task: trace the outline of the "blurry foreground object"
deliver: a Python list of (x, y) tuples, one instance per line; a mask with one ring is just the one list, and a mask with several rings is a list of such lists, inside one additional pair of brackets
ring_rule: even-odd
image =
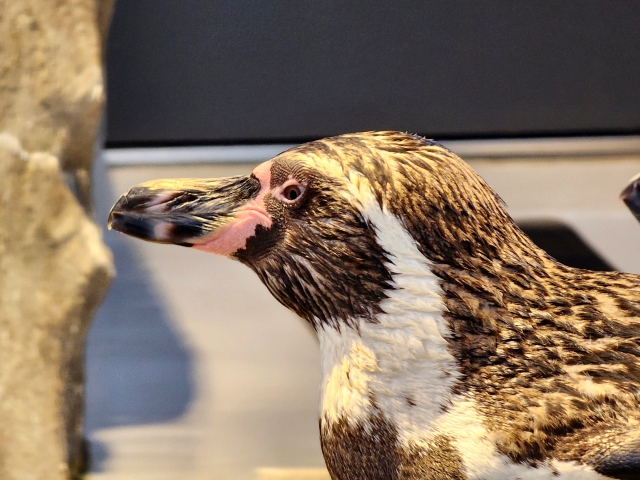
[(635, 176), (635, 177), (631, 179), (627, 187), (621, 193), (620, 197), (629, 208), (639, 222), (640, 220), (640, 174)]
[(176, 244), (226, 256), (250, 266), (279, 301), (309, 322), (319, 336), (322, 365), (320, 430), (323, 455), (332, 479), (569, 479), (640, 478), (640, 276), (615, 272), (597, 272), (564, 266), (533, 243), (511, 219), (498, 195), (458, 156), (433, 141), (400, 132), (367, 132), (324, 139), (291, 149), (256, 167), (250, 175), (216, 179), (180, 179), (151, 181), (131, 188), (113, 207), (109, 220), (111, 228), (148, 241)]
[(10, 480), (40, 479), (47, 480), (74, 478), (84, 469), (82, 429), (83, 411), (83, 364), (85, 336), (93, 314), (102, 299), (113, 275), (112, 256), (102, 242), (100, 231), (87, 212), (91, 212), (89, 176), (93, 154), (95, 135), (104, 101), (102, 65), (102, 43), (114, 1), (78, 0), (0, 0), (0, 165), (0, 478)]

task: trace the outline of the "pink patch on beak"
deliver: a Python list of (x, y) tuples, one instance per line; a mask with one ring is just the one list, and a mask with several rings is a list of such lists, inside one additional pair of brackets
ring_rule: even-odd
[(256, 167), (253, 172), (260, 182), (261, 189), (257, 197), (249, 201), (239, 209), (235, 219), (229, 224), (212, 234), (213, 236), (205, 239), (204, 243), (195, 244), (192, 248), (211, 253), (228, 256), (245, 247), (248, 239), (253, 236), (258, 225), (262, 225), (267, 228), (271, 227), (272, 220), (266, 209), (263, 198), (270, 192), (271, 172), (272, 161), (267, 161)]

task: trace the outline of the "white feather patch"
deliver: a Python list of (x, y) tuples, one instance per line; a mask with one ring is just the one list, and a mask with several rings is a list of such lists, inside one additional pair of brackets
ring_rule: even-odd
[(321, 347), (323, 380), (321, 398), (322, 416), (328, 424), (345, 418), (352, 424), (360, 423), (366, 426), (368, 417), (374, 412), (373, 400), (377, 408), (397, 429), (401, 446), (429, 445), (435, 435), (447, 435), (463, 459), (466, 477), (472, 480), (554, 479), (591, 480), (606, 478), (589, 468), (570, 462), (557, 462), (536, 468), (515, 464), (505, 456), (499, 454), (473, 400), (450, 392), (459, 375), (456, 360), (450, 352), (446, 338), (451, 334), (442, 314), (445, 308), (438, 279), (432, 272), (425, 257), (420, 253), (414, 240), (396, 217), (381, 209), (373, 197), (363, 178), (358, 182), (348, 182), (350, 193), (361, 205), (365, 218), (374, 226), (379, 244), (390, 254), (390, 268), (396, 289), (388, 291), (389, 298), (380, 303), (384, 313), (376, 316), (377, 324), (361, 320), (355, 329), (341, 325), (340, 330), (326, 326), (318, 332)]

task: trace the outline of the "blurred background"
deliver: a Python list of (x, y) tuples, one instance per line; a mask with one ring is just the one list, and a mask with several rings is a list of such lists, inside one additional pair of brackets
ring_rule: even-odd
[[(162, 177), (217, 177), (249, 172), (257, 164), (298, 143), (347, 132), (393, 129), (418, 133), (439, 140), (470, 163), (502, 196), (515, 220), (550, 254), (569, 265), (600, 270), (614, 269), (640, 273), (640, 226), (617, 197), (630, 178), (640, 170), (640, 2), (574, 1), (493, 1), (245, 2), (201, 0), (122, 0), (116, 3), (107, 51), (107, 109), (102, 149), (94, 169), (96, 213), (103, 228), (113, 201), (135, 183)], [(105, 231), (106, 241), (114, 253), (118, 275), (92, 326), (87, 345), (86, 431), (91, 445), (93, 479), (326, 479), (318, 438), (317, 419), (320, 365), (315, 335), (301, 320), (278, 304), (249, 270), (232, 261), (172, 246), (153, 245)]]

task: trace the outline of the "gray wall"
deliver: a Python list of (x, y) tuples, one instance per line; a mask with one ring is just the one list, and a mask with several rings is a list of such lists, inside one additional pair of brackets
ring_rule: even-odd
[(439, 138), (563, 134), (590, 134), (640, 132), (640, 2), (610, 1), (397, 1), (323, 1), (151, 0), (124, 0), (117, 2), (108, 52), (108, 141), (110, 145), (216, 143), (243, 141), (294, 141), (351, 131), (378, 129), (408, 130)]

